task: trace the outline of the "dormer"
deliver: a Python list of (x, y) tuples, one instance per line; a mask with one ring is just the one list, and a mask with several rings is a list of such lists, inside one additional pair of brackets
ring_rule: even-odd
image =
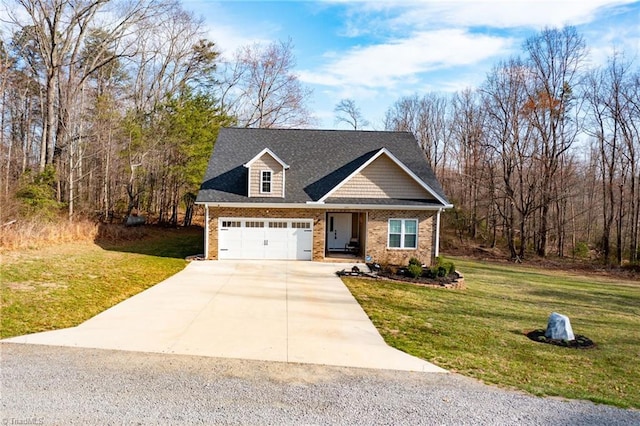
[(273, 152), (269, 148), (265, 148), (259, 153), (246, 163), (242, 165), (248, 169), (248, 197), (267, 197), (284, 198), (285, 194), (285, 173), (289, 166)]

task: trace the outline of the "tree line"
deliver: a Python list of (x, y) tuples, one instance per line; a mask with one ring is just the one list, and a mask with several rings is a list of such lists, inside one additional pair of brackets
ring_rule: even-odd
[(456, 208), (447, 217), (459, 235), (483, 240), (488, 245), (505, 244), (513, 259), (521, 259), (530, 254), (586, 257), (592, 249), (606, 263), (621, 264), (625, 259), (636, 264), (639, 255), (640, 217), (640, 71), (622, 52), (614, 53), (603, 66), (588, 66), (586, 43), (574, 27), (546, 29), (526, 40), (522, 54), (496, 64), (479, 88), (447, 95), (436, 93), (418, 94), (401, 98), (388, 109), (385, 120), (385, 129), (412, 131)]
[[(208, 38), (202, 21), (182, 8), (178, 0), (11, 0), (0, 44), (0, 222), (31, 216), (43, 220), (64, 214), (70, 219), (89, 216), (107, 220), (140, 212), (161, 223), (189, 224), (194, 210), (194, 200), (219, 128), (223, 126), (270, 127), (311, 127), (316, 124), (308, 106), (311, 91), (297, 80), (292, 40), (243, 46), (229, 58), (222, 58), (214, 41)], [(374, 127), (412, 132), (456, 208), (444, 216), (460, 238), (474, 238), (491, 246), (504, 245), (514, 260), (530, 255), (585, 256), (594, 250), (608, 263), (638, 262), (640, 231), (640, 70), (623, 52), (617, 52), (601, 67), (588, 64), (586, 43), (574, 27), (544, 30), (526, 40), (520, 54), (496, 64), (479, 87), (454, 93), (418, 93), (398, 99), (388, 109), (383, 123), (370, 123)], [(353, 100), (343, 99), (335, 106), (336, 121), (357, 129), (369, 125)]]
[(71, 2), (60, 0), (14, 0), (7, 4), (8, 21), (0, 43), (0, 200), (2, 221), (28, 216), (55, 217), (62, 208), (71, 220), (78, 216), (97, 216), (107, 220), (116, 213), (127, 215), (143, 212), (164, 223), (190, 222), (196, 193), (219, 128), (230, 125), (267, 127), (308, 125), (312, 120), (305, 103), (309, 93), (297, 80), (291, 41), (245, 46), (227, 60), (222, 60), (215, 43), (207, 38), (203, 22), (184, 9), (177, 0), (82, 0)]

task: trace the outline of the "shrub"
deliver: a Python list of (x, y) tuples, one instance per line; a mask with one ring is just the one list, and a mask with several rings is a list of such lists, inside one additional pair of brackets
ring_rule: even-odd
[(433, 268), (425, 268), (423, 271), (423, 272), (422, 276), (429, 279), (433, 279), (437, 277), (437, 273), (435, 272)]
[(453, 262), (445, 261), (440, 257), (436, 257), (435, 262), (431, 270), (431, 275), (434, 277), (445, 277), (451, 275), (455, 273), (455, 266)]
[(455, 272), (455, 267), (454, 263), (450, 261), (446, 261), (441, 258), (438, 258), (438, 262), (437, 265), (445, 268), (449, 274)]
[(577, 242), (573, 250), (573, 255), (578, 258), (585, 258), (587, 257), (589, 253), (589, 249), (588, 245), (584, 242)]
[(448, 262), (446, 263), (448, 275), (450, 275), (454, 274), (456, 270), (455, 266), (453, 262)]
[(411, 257), (408, 263), (410, 265), (415, 265), (422, 266), (422, 262), (418, 259), (415, 257)]
[(28, 170), (21, 176), (19, 186), (15, 196), (21, 205), (21, 212), (23, 216), (30, 217), (36, 217), (40, 220), (44, 219), (50, 221), (55, 219), (62, 205), (56, 201), (54, 185), (55, 183), (55, 169), (48, 165), (42, 173), (35, 173)]
[(420, 264), (410, 263), (407, 269), (408, 272), (411, 277), (416, 278), (420, 277), (422, 275), (423, 269), (422, 271), (422, 267)]

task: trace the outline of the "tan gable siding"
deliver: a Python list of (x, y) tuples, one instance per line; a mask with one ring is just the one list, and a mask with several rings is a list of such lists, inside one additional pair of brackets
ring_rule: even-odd
[[(283, 197), (283, 181), (284, 171), (282, 165), (275, 160), (272, 156), (267, 153), (265, 153), (250, 166), (250, 197)], [(273, 172), (272, 177), (272, 193), (260, 193), (261, 171), (269, 170)]]
[(432, 196), (386, 155), (381, 155), (359, 173), (354, 176), (335, 192), (331, 196), (338, 198), (385, 198), (408, 199), (433, 199)]

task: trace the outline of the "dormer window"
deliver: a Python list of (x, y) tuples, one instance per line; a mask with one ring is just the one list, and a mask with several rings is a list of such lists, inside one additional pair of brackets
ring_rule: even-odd
[(285, 163), (274, 153), (269, 148), (265, 148), (259, 153), (246, 163), (242, 165), (248, 169), (247, 192), (247, 197), (256, 197), (285, 198), (285, 186), (286, 172), (289, 166)]
[(272, 171), (261, 171), (261, 193), (271, 193), (272, 177)]

